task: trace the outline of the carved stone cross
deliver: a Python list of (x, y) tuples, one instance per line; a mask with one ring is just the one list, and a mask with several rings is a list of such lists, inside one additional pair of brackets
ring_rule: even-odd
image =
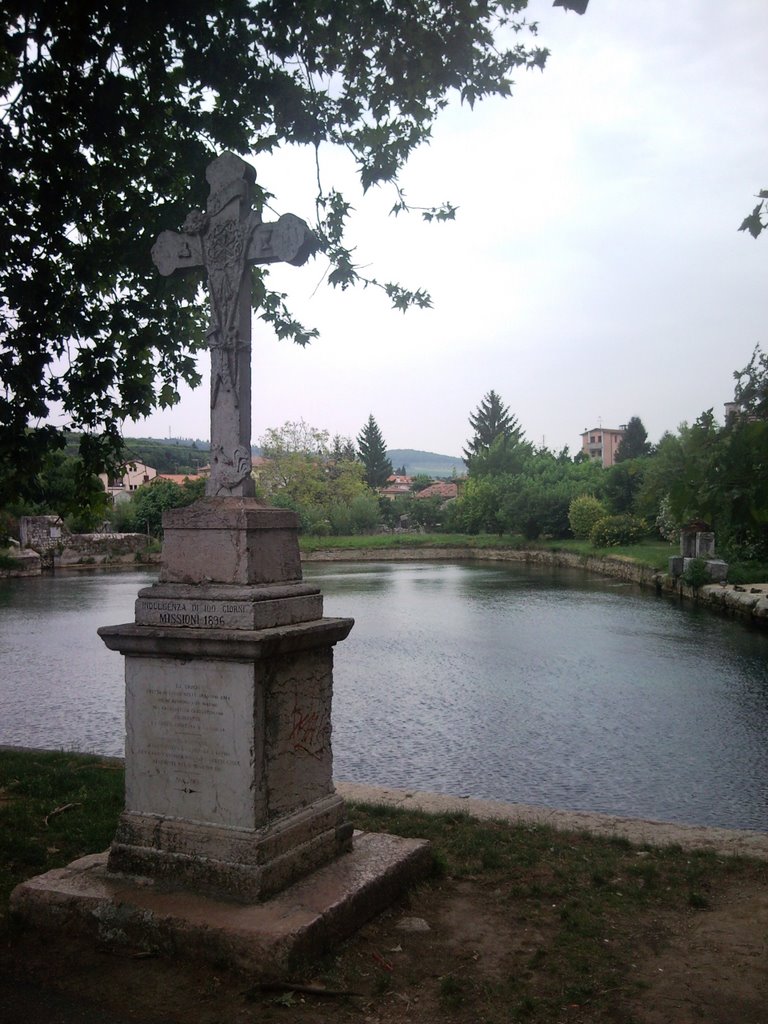
[(233, 153), (225, 152), (209, 165), (205, 174), (211, 190), (205, 213), (194, 209), (185, 220), (182, 233), (163, 231), (152, 248), (152, 259), (162, 276), (204, 268), (207, 274), (212, 314), (207, 334), (211, 356), (210, 431), (211, 453), (211, 474), (205, 490), (208, 495), (253, 496), (254, 490), (251, 469), (251, 265), (280, 262), (301, 266), (315, 249), (315, 238), (305, 222), (292, 214), (282, 215), (277, 222), (265, 223), (251, 205), (251, 187), (256, 179), (254, 168)]

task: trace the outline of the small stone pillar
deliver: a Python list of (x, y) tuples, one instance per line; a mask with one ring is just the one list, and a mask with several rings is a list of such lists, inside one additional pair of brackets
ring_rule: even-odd
[(715, 535), (710, 529), (708, 524), (700, 521), (694, 521), (681, 529), (680, 538), (680, 556), (670, 557), (668, 561), (668, 571), (671, 576), (676, 577), (683, 575), (695, 560), (703, 560), (706, 564), (706, 569), (711, 582), (724, 582), (727, 577), (728, 564), (715, 556)]
[(715, 536), (713, 532), (707, 531), (700, 531), (695, 534), (695, 556), (707, 560), (715, 557)]

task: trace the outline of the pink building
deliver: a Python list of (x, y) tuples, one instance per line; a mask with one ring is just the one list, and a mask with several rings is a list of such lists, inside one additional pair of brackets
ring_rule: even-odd
[(599, 459), (606, 468), (614, 465), (616, 452), (627, 428), (623, 425), (616, 429), (599, 426), (582, 432), (582, 451), (592, 459)]

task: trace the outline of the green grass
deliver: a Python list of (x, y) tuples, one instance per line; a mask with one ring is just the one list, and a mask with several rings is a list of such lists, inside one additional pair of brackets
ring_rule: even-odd
[(323, 537), (301, 536), (300, 547), (302, 551), (309, 552), (327, 550), (357, 550), (398, 549), (410, 550), (422, 548), (491, 549), (523, 549), (530, 545), (521, 537), (508, 535), (500, 537), (496, 535), (432, 534), (408, 533), (410, 534), (383, 534), (335, 537)]
[(661, 571), (667, 571), (669, 558), (679, 553), (679, 545), (648, 539), (632, 545), (603, 548), (595, 548), (588, 540), (537, 541), (537, 546), (546, 550), (573, 552), (587, 557), (615, 557), (628, 558)]
[(526, 541), (522, 536), (512, 535), (417, 534), (387, 534), (364, 536), (332, 537), (323, 538), (304, 536), (300, 537), (300, 549), (307, 553), (326, 550), (348, 551), (371, 550), (409, 550), (440, 547), (449, 549), (506, 550), (549, 550), (554, 552), (563, 551), (586, 557), (616, 557), (629, 558), (653, 568), (666, 571), (669, 557), (677, 553), (677, 546), (658, 541), (650, 540), (627, 546), (597, 549), (589, 541), (569, 540), (549, 540)]
[(728, 582), (740, 585), (747, 585), (757, 583), (765, 583), (768, 579), (768, 563), (756, 562), (735, 562), (729, 564), (728, 575)]
[(721, 857), (711, 851), (685, 851), (678, 847), (638, 847), (621, 838), (602, 838), (583, 833), (559, 832), (548, 827), (479, 821), (462, 814), (431, 815), (370, 805), (352, 805), (352, 817), (356, 827), (430, 839), (434, 847), (444, 885), (473, 883), (497, 909), (524, 924), (539, 939), (536, 950), (521, 953), (517, 968), (495, 983), (466, 969), (459, 973), (447, 969), (438, 980), (438, 1000), (446, 1012), (470, 1004), (481, 1021), (560, 1021), (565, 1004), (590, 1009), (590, 1020), (618, 1020), (620, 999), (638, 993), (633, 965), (664, 939), (657, 922), (674, 914), (682, 919), (710, 908), (727, 885), (741, 881), (762, 885), (768, 878), (768, 865), (743, 859)]
[[(637, 847), (622, 838), (602, 838), (583, 832), (561, 832), (547, 826), (480, 821), (462, 813), (434, 814), (367, 804), (351, 804), (352, 819), (356, 828), (430, 839), (438, 856), (439, 874), (461, 879), (481, 878), (508, 900), (556, 901), (565, 932), (592, 933), (604, 914), (613, 909), (631, 912), (657, 905), (682, 908), (706, 894), (714, 884), (748, 862), (735, 858), (723, 858), (710, 851), (684, 851), (679, 847)], [(760, 868), (768, 876), (768, 864)]]
[[(562, 1019), (563, 1006), (578, 1006), (597, 1022), (621, 1020), (621, 998), (638, 992), (633, 965), (664, 941), (657, 922), (677, 914), (680, 921), (713, 907), (727, 885), (762, 887), (768, 882), (768, 864), (673, 848), (634, 847), (627, 840), (556, 831), (545, 826), (478, 821), (460, 813), (435, 815), (375, 805), (353, 804), (348, 808), (355, 828), (430, 839), (436, 864), (433, 879), (411, 895), (413, 912), (431, 916), (435, 901), (451, 902), (459, 886), (462, 901), (474, 900), (475, 914), (500, 913), (511, 922), (520, 921), (536, 939), (535, 947), (507, 951), (514, 960), (509, 971), (491, 979), (449, 946), (429, 948), (430, 966), (414, 966), (408, 980), (399, 976), (396, 986), (410, 985), (416, 994), (432, 985), (438, 1005), (445, 1014), (472, 1009), (472, 1020), (549, 1022)], [(19, 881), (109, 846), (122, 805), (123, 772), (116, 764), (72, 753), (0, 752), (0, 943), (8, 940), (8, 895)], [(365, 945), (365, 932), (328, 958), (335, 987), (354, 990), (371, 983), (370, 954), (357, 952), (357, 941)], [(386, 1000), (393, 981), (389, 977), (377, 987), (374, 981), (370, 999)]]
[(64, 753), (1, 751), (0, 756), (0, 922), (6, 916), (9, 894), (13, 887), (26, 878), (64, 865), (80, 856), (108, 848), (114, 833), (118, 816), (123, 806), (123, 772), (121, 766), (96, 758)]

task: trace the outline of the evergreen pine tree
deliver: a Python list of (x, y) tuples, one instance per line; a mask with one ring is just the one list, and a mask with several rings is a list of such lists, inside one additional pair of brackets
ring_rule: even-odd
[(379, 428), (372, 413), (357, 439), (360, 460), (365, 468), (365, 480), (370, 487), (375, 488), (383, 486), (393, 471), (391, 462), (387, 456), (385, 444)]
[(522, 431), (516, 417), (510, 413), (508, 408), (495, 391), (491, 390), (485, 396), (475, 412), (469, 415), (469, 423), (475, 435), (468, 440), (464, 453), (464, 460), (469, 468), (473, 458), (488, 452), (493, 444), (500, 438), (508, 445), (513, 447), (522, 441)]

